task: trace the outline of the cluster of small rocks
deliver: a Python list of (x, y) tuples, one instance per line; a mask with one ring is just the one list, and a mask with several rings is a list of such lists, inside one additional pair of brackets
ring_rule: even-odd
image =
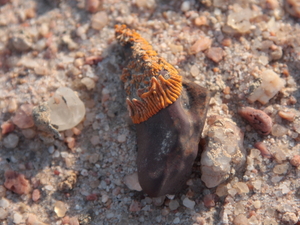
[[(0, 224), (58, 224), (222, 224), (299, 224), (300, 119), (299, 104), (299, 53), (300, 49), (299, 0), (238, 1), (206, 0), (165, 1), (161, 0), (118, 1), (86, 0), (68, 1), (0, 0), (0, 181)], [(210, 89), (212, 96), (209, 108), (207, 124), (203, 134), (201, 158), (195, 161), (193, 172), (184, 189), (176, 195), (151, 198), (143, 194), (136, 175), (136, 150), (135, 133), (127, 113), (124, 93), (120, 79), (122, 56), (114, 38), (114, 24), (124, 23), (135, 29), (152, 44), (154, 49), (176, 67), (184, 77)], [(62, 104), (57, 108), (65, 110), (52, 118), (51, 113), (56, 104)], [(50, 103), (48, 114), (41, 114), (43, 103)], [(72, 100), (76, 101), (75, 108), (69, 104)], [(74, 120), (74, 108), (78, 117)]]

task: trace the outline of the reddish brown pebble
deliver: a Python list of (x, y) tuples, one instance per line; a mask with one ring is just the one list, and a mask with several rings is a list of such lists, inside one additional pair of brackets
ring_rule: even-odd
[(223, 90), (223, 92), (225, 95), (229, 95), (230, 93), (230, 87), (226, 86)]
[(132, 201), (131, 205), (130, 206), (129, 211), (133, 212), (137, 212), (141, 210), (141, 206), (140, 202), (136, 201)]
[(206, 56), (213, 61), (217, 63), (222, 60), (223, 56), (223, 52), (222, 48), (217, 47), (213, 47), (209, 49), (208, 49), (206, 53)]
[(88, 56), (90, 57), (86, 57), (85, 60), (85, 64), (90, 65), (96, 65), (104, 59), (100, 56)]
[(214, 67), (213, 70), (213, 72), (218, 73), (220, 72), (220, 69), (218, 67)]
[(296, 116), (295, 113), (294, 113), (290, 111), (285, 112), (283, 111), (279, 111), (278, 114), (280, 117), (284, 119), (292, 122), (293, 121), (294, 121)]
[(272, 119), (264, 112), (260, 110), (255, 109), (251, 107), (247, 107), (240, 109), (238, 113), (240, 114), (240, 116), (247, 120), (252, 127), (259, 133), (263, 135), (267, 135), (271, 132), (273, 123), (272, 124)]
[(11, 0), (0, 0), (0, 5), (4, 5), (10, 1)]
[(290, 161), (291, 165), (295, 166), (296, 167), (300, 166), (300, 155), (297, 155), (293, 156), (293, 157)]
[(288, 77), (289, 75), (289, 70), (288, 69), (284, 69), (283, 68), (282, 73), (285, 77)]
[(31, 214), (29, 214), (26, 221), (26, 225), (45, 225), (45, 224), (39, 221), (38, 220), (36, 216), (37, 215)]
[(13, 131), (15, 127), (13, 123), (8, 121), (4, 122), (1, 126), (2, 132), (1, 130), (2, 135), (9, 133)]
[(91, 194), (87, 196), (86, 199), (88, 201), (96, 201), (98, 198), (97, 194)]
[(209, 48), (210, 48), (212, 41), (210, 38), (203, 36), (201, 37), (199, 38), (201, 39), (199, 39), (191, 46), (190, 51), (191, 54), (197, 54), (197, 53), (205, 50)]
[(65, 141), (70, 149), (73, 149), (74, 148), (76, 143), (75, 138), (71, 137), (67, 137), (66, 139), (65, 137)]
[(255, 143), (254, 147), (258, 149), (259, 150), (260, 150), (262, 156), (266, 158), (272, 158), (272, 155), (267, 148), (267, 146), (262, 142), (258, 142), (256, 143)]
[(230, 38), (227, 38), (222, 41), (222, 45), (227, 47), (231, 46), (232, 42)]
[(35, 202), (39, 200), (41, 196), (39, 189), (34, 189), (32, 193), (32, 200)]
[(77, 218), (75, 217), (71, 217), (69, 220), (69, 225), (80, 225), (80, 224)]
[(32, 115), (32, 105), (28, 104), (25, 104), (21, 106), (19, 110), (17, 110), (16, 115), (12, 118), (12, 122), (21, 129), (24, 129), (29, 128), (34, 126), (34, 123)]
[(209, 194), (205, 195), (203, 199), (204, 205), (204, 206), (208, 208), (213, 207), (215, 206), (215, 202), (214, 199), (215, 195), (213, 194)]
[(208, 22), (206, 17), (205, 16), (201, 16), (196, 18), (195, 18), (194, 23), (197, 27), (198, 26), (208, 25)]
[(300, 1), (298, 0), (285, 0), (285, 5), (286, 11), (290, 14), (295, 17), (300, 18)]
[(61, 220), (62, 224), (68, 224), (69, 225), (70, 223), (70, 217), (69, 216), (65, 216), (62, 220), (62, 222)]
[(288, 99), (288, 104), (293, 105), (295, 105), (297, 103), (297, 99), (293, 96), (290, 96), (289, 101)]
[(75, 127), (73, 128), (72, 129), (73, 133), (77, 136), (81, 134), (81, 130), (76, 127)]
[(279, 7), (279, 4), (277, 0), (266, 0), (266, 7), (269, 9), (273, 10)]
[(14, 171), (13, 171), (10, 170), (5, 172), (5, 181), (4, 186), (8, 189), (20, 195), (29, 193), (31, 188), (30, 187), (29, 181), (26, 179), (25, 178), (23, 174), (20, 174)]
[(86, 10), (91, 13), (94, 13), (98, 11), (100, 6), (100, 0), (86, 0)]

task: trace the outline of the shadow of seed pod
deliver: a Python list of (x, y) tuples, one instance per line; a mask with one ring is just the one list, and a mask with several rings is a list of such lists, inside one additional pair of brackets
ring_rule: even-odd
[(206, 89), (194, 83), (184, 83), (181, 96), (171, 105), (160, 111), (146, 121), (136, 125), (138, 153), (137, 160), (139, 182), (144, 192), (153, 197), (168, 194), (175, 194), (179, 192), (189, 177), (191, 173), (193, 163), (197, 155), (200, 138), (205, 121), (209, 100), (209, 95)]

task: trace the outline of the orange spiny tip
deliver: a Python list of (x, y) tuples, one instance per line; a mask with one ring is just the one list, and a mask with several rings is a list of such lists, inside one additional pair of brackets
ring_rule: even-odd
[(126, 56), (129, 56), (126, 60), (127, 64), (123, 70), (121, 79), (124, 83), (125, 90), (128, 96), (126, 100), (130, 115), (134, 123), (140, 123), (150, 118), (164, 108), (173, 103), (177, 100), (181, 93), (182, 87), (182, 78), (174, 67), (165, 60), (157, 55), (157, 52), (153, 50), (152, 46), (134, 30), (130, 29), (125, 25), (115, 25), (115, 34), (116, 38), (121, 45), (125, 47)]

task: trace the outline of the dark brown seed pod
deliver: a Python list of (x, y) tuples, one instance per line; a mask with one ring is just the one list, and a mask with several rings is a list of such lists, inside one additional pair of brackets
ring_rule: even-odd
[(209, 95), (206, 89), (196, 84), (190, 83), (183, 84), (182, 94), (179, 99), (147, 120), (141, 123), (136, 125), (137, 135), (138, 154), (137, 158), (138, 174), (140, 184), (143, 190), (150, 196), (161, 196), (167, 194), (175, 194), (180, 191), (182, 187), (190, 176), (193, 163), (197, 155), (200, 138), (204, 124), (209, 101)]
[(182, 187), (190, 176), (193, 163), (197, 155), (200, 138), (204, 124), (209, 100), (209, 95), (206, 89), (196, 84), (186, 82), (182, 85), (182, 78), (176, 69), (162, 58), (158, 56), (149, 43), (136, 32), (128, 28), (124, 25), (116, 25), (116, 39), (124, 48), (126, 58), (126, 65), (123, 70), (121, 79), (124, 83), (125, 90), (127, 94), (126, 100), (130, 116), (136, 125), (138, 153), (137, 159), (138, 177), (141, 186), (144, 192), (153, 197), (168, 194), (174, 194), (181, 190)]

